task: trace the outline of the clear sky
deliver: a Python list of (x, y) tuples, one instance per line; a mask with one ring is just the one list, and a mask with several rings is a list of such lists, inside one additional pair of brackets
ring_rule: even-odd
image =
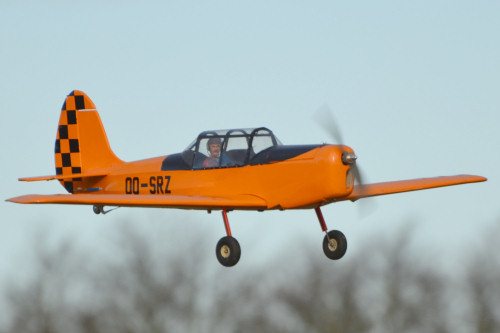
[[(439, 260), (481, 242), (479, 232), (500, 221), (500, 208), (498, 202), (500, 146), (500, 2), (492, 1), (202, 1), (46, 1), (2, 1), (0, 5), (0, 125), (2, 166), (1, 195), (0, 269), (14, 269), (31, 245), (33, 232), (44, 230), (55, 237), (71, 235), (76, 241), (91, 245), (110, 234), (124, 218), (147, 228), (156, 223), (167, 223), (189, 241), (202, 233), (213, 240), (213, 248), (205, 249), (214, 265), (219, 265), (213, 254), (217, 240), (225, 234), (220, 213), (168, 210), (122, 209), (105, 216), (95, 216), (90, 207), (46, 206), (23, 206), (2, 201), (10, 197), (30, 193), (65, 193), (59, 182), (19, 183), (17, 177), (54, 174), (53, 149), (60, 109), (66, 95), (76, 88), (87, 93), (97, 106), (113, 150), (121, 159), (129, 161), (182, 151), (203, 129), (268, 126), (285, 144), (308, 144), (332, 141), (312, 119), (317, 109), (327, 102), (334, 112), (347, 144), (355, 150), (368, 182), (373, 182), (467, 173), (489, 177), (489, 182), (368, 199), (377, 207), (371, 215), (361, 218), (356, 203), (347, 202), (326, 206), (323, 211), (330, 229), (341, 229), (349, 239), (349, 251), (356, 251), (362, 241), (372, 240), (376, 251), (376, 236), (397, 230), (408, 221), (415, 223), (414, 238), (417, 246), (441, 249), (432, 255)], [(283, 212), (231, 212), (229, 216), (234, 234), (244, 249), (240, 266), (265, 260), (258, 255), (264, 245), (282, 246), (296, 242), (289, 255), (300, 252), (302, 244), (312, 245), (322, 257), (320, 228), (313, 211), (291, 211)]]

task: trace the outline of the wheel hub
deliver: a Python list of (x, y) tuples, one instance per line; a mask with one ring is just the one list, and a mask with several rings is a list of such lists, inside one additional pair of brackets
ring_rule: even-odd
[(337, 249), (338, 245), (336, 240), (334, 239), (330, 239), (328, 243), (328, 246), (329, 250), (333, 252)]
[(230, 255), (230, 247), (227, 245), (223, 245), (220, 250), (220, 253), (223, 258), (228, 258)]

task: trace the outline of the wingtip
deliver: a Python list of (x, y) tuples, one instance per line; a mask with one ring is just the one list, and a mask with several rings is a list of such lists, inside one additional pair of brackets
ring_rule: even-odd
[(36, 203), (40, 203), (39, 199), (41, 196), (42, 195), (27, 194), (29, 195), (25, 195), (9, 198), (4, 201), (15, 203), (23, 204)]
[(476, 175), (465, 175), (468, 176), (471, 182), (483, 182), (489, 180), (485, 177)]
[(5, 202), (20, 203), (21, 203), (23, 202), (19, 200), (18, 197), (15, 197), (11, 198), (5, 199)]

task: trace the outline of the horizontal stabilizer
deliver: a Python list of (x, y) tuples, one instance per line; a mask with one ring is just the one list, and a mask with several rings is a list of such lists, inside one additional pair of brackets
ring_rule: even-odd
[(71, 204), (92, 205), (113, 206), (136, 207), (178, 208), (195, 209), (263, 209), (267, 208), (266, 202), (261, 198), (251, 195), (238, 195), (227, 197), (192, 196), (184, 195), (142, 195), (106, 194), (66, 194), (44, 195), (33, 194), (7, 199), (7, 201), (26, 204)]
[(364, 185), (359, 185), (355, 186), (351, 194), (340, 200), (348, 200), (355, 201), (362, 198), (384, 195), (398, 193), (421, 190), (447, 186), (486, 181), (487, 179), (481, 176), (469, 175), (459, 175), (455, 176), (446, 176), (430, 178), (424, 178), (398, 181), (386, 182)]
[(61, 180), (66, 180), (78, 178), (82, 178), (99, 177), (107, 176), (109, 173), (109, 171), (98, 170), (100, 171), (93, 171), (82, 173), (69, 174), (59, 175), (41, 176), (35, 177), (27, 177), (17, 179), (20, 181), (38, 181)]

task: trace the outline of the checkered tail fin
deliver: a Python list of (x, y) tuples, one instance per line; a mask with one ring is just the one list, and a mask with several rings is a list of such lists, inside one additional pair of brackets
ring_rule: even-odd
[[(99, 115), (93, 102), (84, 92), (75, 90), (68, 95), (62, 107), (59, 122), (55, 146), (55, 158), (56, 174), (72, 176), (73, 177), (59, 181), (68, 192), (73, 193), (87, 186), (83, 183), (89, 180), (85, 177), (85, 173), (95, 172), (97, 170), (107, 168), (114, 164), (123, 163), (113, 152), (111, 149)], [(75, 178), (74, 174), (82, 174), (82, 178)]]

